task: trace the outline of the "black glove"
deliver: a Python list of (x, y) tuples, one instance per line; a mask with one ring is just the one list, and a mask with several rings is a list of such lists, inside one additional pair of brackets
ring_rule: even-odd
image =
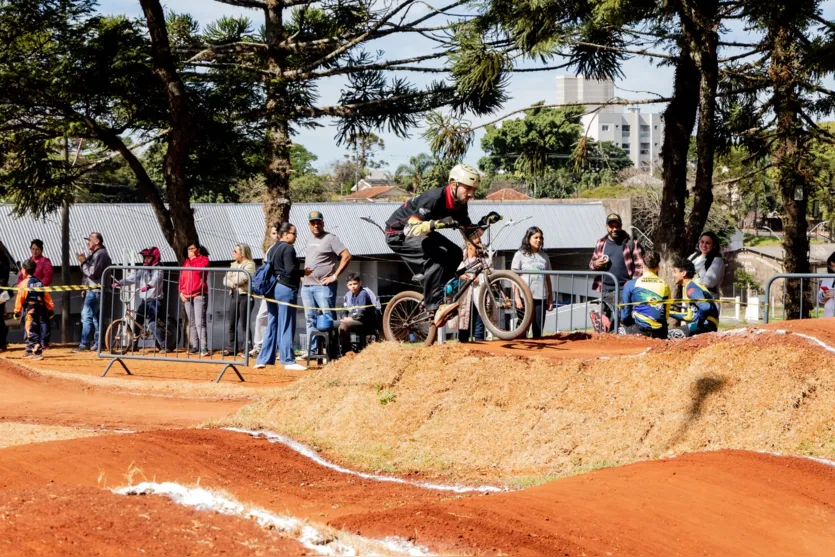
[(502, 220), (502, 216), (495, 212), (496, 211), (492, 211), (480, 219), (479, 224), (480, 226), (484, 226), (489, 224), (493, 224), (501, 220)]
[(432, 221), (431, 230), (437, 230), (445, 228), (453, 228), (457, 227), (456, 221), (450, 216), (438, 220)]

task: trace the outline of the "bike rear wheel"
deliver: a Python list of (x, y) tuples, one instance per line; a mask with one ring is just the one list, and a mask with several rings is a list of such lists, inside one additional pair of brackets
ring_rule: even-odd
[[(502, 340), (512, 340), (522, 337), (527, 331), (532, 321), (534, 313), (534, 304), (532, 294), (526, 282), (516, 273), (501, 270), (491, 272), (487, 275), (482, 275), (486, 280), (485, 285), (481, 291), (477, 305), (477, 310), (483, 321), (485, 328), (498, 338)], [(517, 292), (523, 306), (517, 309), (516, 305)]]
[(383, 318), (383, 330), (386, 340), (404, 343), (433, 344), (437, 330), (431, 323), (431, 319), (423, 304), (423, 295), (413, 291), (406, 291), (398, 294), (390, 300), (386, 307)]
[(133, 343), (133, 333), (123, 319), (117, 319), (110, 324), (105, 333), (105, 344), (106, 350), (113, 354), (124, 354), (130, 351)]

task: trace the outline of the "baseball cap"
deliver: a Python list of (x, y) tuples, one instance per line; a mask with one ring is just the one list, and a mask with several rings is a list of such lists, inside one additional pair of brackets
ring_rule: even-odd
[(606, 222), (607, 224), (611, 222), (616, 222), (622, 225), (622, 220), (619, 214), (615, 213), (612, 213), (607, 216)]
[(324, 220), (323, 215), (321, 212), (317, 211), (311, 211), (308, 216), (308, 221), (322, 220), (323, 221)]

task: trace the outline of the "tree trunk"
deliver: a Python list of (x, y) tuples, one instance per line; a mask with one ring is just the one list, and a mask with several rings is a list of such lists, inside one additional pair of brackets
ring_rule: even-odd
[[(63, 286), (71, 284), (70, 261), (70, 225), (69, 202), (65, 199), (61, 208), (61, 278)], [(72, 343), (71, 312), (71, 292), (64, 292), (62, 295), (62, 308), (61, 323), (62, 343), (67, 344)]]
[[(787, 29), (778, 29), (775, 34), (775, 45), (768, 74), (773, 86), (772, 106), (776, 115), (776, 130), (777, 142), (774, 158), (776, 170), (776, 181), (784, 204), (783, 227), (784, 268), (786, 273), (810, 273), (807, 213), (807, 202), (810, 191), (811, 175), (808, 170), (807, 161), (804, 155), (808, 138), (800, 117), (803, 108), (799, 94), (797, 80), (802, 79), (799, 57), (795, 55), (790, 34)], [(807, 318), (810, 307), (808, 295), (810, 280), (788, 280), (786, 284), (786, 297), (785, 314), (788, 319)]]
[(663, 188), (659, 219), (660, 225), (654, 235), (654, 246), (661, 256), (662, 277), (672, 285), (672, 264), (678, 256), (685, 255), (686, 250), (685, 235), (685, 200), (687, 196), (687, 155), (689, 148), (691, 135), (695, 124), (699, 95), (700, 75), (687, 45), (683, 45), (676, 65), (672, 98), (664, 113), (664, 142), (661, 149)]
[(187, 179), (186, 169), (193, 133), (186, 89), (177, 71), (171, 50), (164, 12), (158, 0), (140, 0), (147, 21), (152, 43), (152, 52), (155, 72), (161, 81), (167, 96), (172, 120), (172, 124), (168, 139), (168, 147), (164, 160), (163, 174), (166, 184), (172, 230), (172, 238), (170, 242), (180, 263), (186, 258), (185, 249), (190, 242), (199, 240), (190, 203), (190, 189)]
[(693, 205), (687, 221), (684, 248), (686, 252), (695, 249), (706, 224), (713, 200), (712, 190), (716, 144), (716, 96), (719, 76), (717, 51), (719, 38), (717, 28), (709, 24), (715, 15), (715, 9), (708, 21), (699, 26), (699, 33), (692, 42), (692, 47), (696, 53), (696, 64), (700, 74), (698, 94), (699, 100), (699, 109), (697, 137), (697, 162), (696, 177), (693, 192)]
[[(266, 222), (264, 243), (265, 249), (268, 244), (270, 227), (274, 224), (288, 221), (291, 203), (290, 196), (290, 173), (291, 167), (290, 156), (291, 148), (289, 119), (290, 108), (287, 104), (287, 84), (280, 78), (270, 78), (267, 85), (266, 113), (268, 145), (267, 149), (268, 161), (265, 171), (265, 183), (266, 189), (263, 201), (263, 210)], [(283, 12), (283, 3), (277, 0), (267, 0), (265, 11), (265, 30), (269, 71), (277, 75), (286, 68), (286, 54), (279, 46), (284, 39)]]

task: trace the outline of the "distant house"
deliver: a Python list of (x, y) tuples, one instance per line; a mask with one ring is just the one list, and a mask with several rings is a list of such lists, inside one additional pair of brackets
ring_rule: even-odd
[(372, 171), (369, 175), (359, 180), (355, 186), (351, 188), (351, 192), (359, 192), (366, 189), (388, 186), (394, 186), (390, 177), (387, 173), (380, 171)]
[(396, 186), (390, 185), (385, 186), (375, 186), (362, 189), (342, 198), (343, 201), (352, 202), (362, 202), (382, 200), (389, 201), (398, 201), (408, 199), (411, 195), (404, 190)]
[(519, 201), (533, 199), (529, 196), (512, 188), (503, 188), (487, 195), (485, 200), (496, 201)]

